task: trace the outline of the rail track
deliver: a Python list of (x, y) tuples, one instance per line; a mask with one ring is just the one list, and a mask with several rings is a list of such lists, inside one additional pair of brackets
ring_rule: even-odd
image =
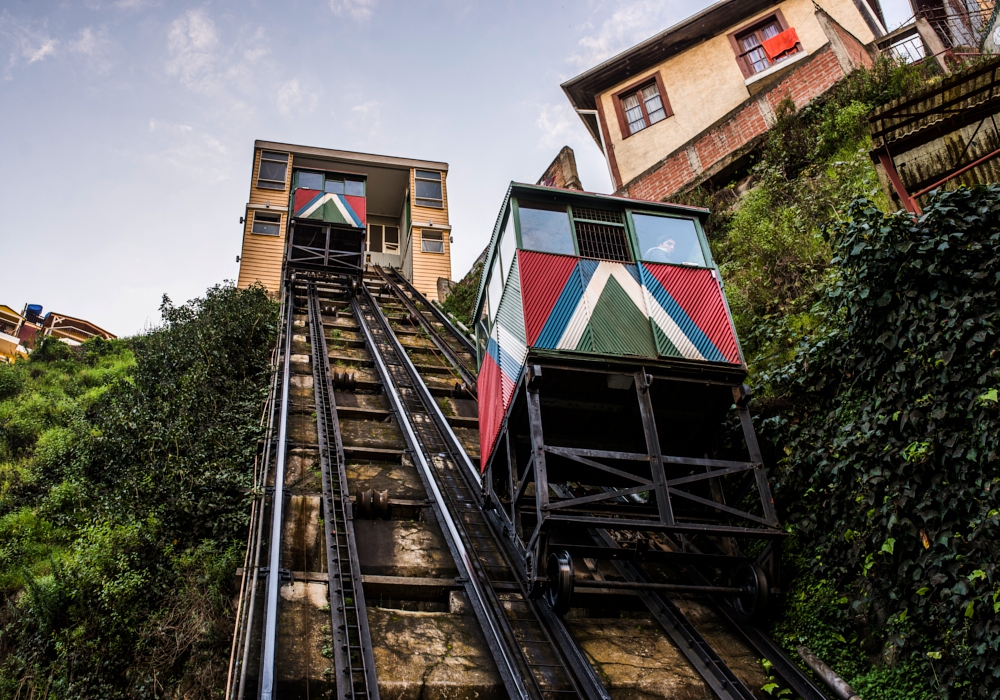
[[(290, 279), (283, 295), (283, 326), (256, 480), (250, 543), (244, 568), (227, 698), (397, 697), (606, 698), (628, 695), (737, 699), (764, 697), (757, 658), (768, 658), (788, 685), (806, 700), (825, 697), (765, 635), (738, 620), (724, 602), (686, 597), (676, 575), (624, 559), (602, 567), (588, 561), (577, 572), (589, 585), (578, 591), (575, 608), (561, 617), (543, 600), (530, 597), (517, 567), (524, 557), (482, 503), (479, 475), (475, 348), (464, 332), (396, 273), (374, 268), (354, 295), (340, 280), (300, 274)], [(590, 530), (594, 543), (614, 541), (614, 532)], [(697, 571), (688, 571), (689, 583), (704, 585)], [(647, 546), (670, 547), (653, 538)]]

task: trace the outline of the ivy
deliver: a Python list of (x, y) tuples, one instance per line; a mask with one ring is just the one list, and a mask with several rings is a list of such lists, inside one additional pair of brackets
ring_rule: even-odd
[[(855, 199), (842, 219), (823, 231), (835, 255), (817, 315), (821, 323), (798, 341), (788, 362), (759, 375), (771, 398), (758, 420), (776, 463), (775, 496), (792, 530), (797, 554), (791, 558), (800, 576), (789, 592), (791, 612), (779, 629), (788, 639), (797, 634), (816, 644), (837, 632), (875, 662), (862, 668), (848, 660), (858, 653), (829, 648), (828, 653), (858, 678), (874, 669), (911, 667), (939, 692), (954, 697), (1000, 697), (1000, 479), (997, 387), (1000, 382), (1000, 295), (1000, 187), (993, 185), (938, 193), (918, 220), (902, 212), (886, 215), (867, 198)], [(825, 599), (842, 599), (845, 605), (828, 605), (829, 627), (819, 635), (794, 631), (806, 619), (807, 589), (819, 583)]]

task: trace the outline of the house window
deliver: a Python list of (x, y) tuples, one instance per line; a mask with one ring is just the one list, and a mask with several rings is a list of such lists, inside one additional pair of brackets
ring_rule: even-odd
[(384, 226), (384, 253), (399, 254), (399, 228), (395, 226)]
[(443, 200), (442, 173), (435, 171), (415, 170), (415, 205), (424, 207), (443, 208)]
[(424, 229), (421, 233), (421, 252), (444, 253), (443, 231), (432, 231)]
[(369, 243), (368, 248), (369, 252), (377, 253), (381, 253), (383, 249), (383, 233), (384, 229), (383, 225), (371, 224), (369, 226)]
[(281, 153), (262, 151), (258, 176), (257, 187), (267, 189), (284, 190), (289, 156)]
[(630, 86), (615, 95), (615, 106), (623, 139), (673, 115), (660, 75), (655, 76)]
[(763, 71), (802, 50), (795, 30), (788, 27), (782, 15), (778, 12), (730, 35), (730, 39), (737, 56), (737, 61), (746, 79)]
[(280, 235), (281, 214), (256, 211), (253, 214), (253, 223), (251, 231), (255, 234), (276, 236)]

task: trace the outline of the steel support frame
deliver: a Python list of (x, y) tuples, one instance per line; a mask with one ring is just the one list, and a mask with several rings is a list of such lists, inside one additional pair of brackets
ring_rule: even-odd
[[(635, 453), (555, 446), (546, 444), (541, 408), (542, 377), (547, 365), (529, 362), (515, 390), (515, 397), (523, 391), (526, 403), (530, 443), (530, 453), (522, 469), (513, 455), (506, 416), (497, 441), (504, 443), (510, 503), (504, 503), (492, 487), (492, 470), (498, 449), (491, 456), (484, 481), (488, 496), (525, 560), (525, 575), (532, 593), (538, 595), (547, 583), (544, 568), (548, 557), (550, 535), (555, 532), (577, 530), (581, 527), (637, 531), (655, 531), (690, 537), (751, 538), (779, 541), (785, 536), (780, 529), (766, 473), (747, 405), (750, 393), (743, 387), (732, 387), (750, 459), (746, 462), (678, 457), (662, 455), (650, 394), (653, 377), (643, 367), (633, 374), (647, 451)], [(546, 455), (557, 455), (636, 482), (638, 486), (616, 489), (583, 497), (552, 500)], [(678, 488), (696, 481), (716, 481), (722, 477), (752, 470), (763, 517), (726, 505), (722, 499), (708, 500)], [(710, 522), (678, 521), (672, 505), (675, 498), (694, 502), (720, 513), (757, 523), (762, 527), (744, 527)], [(618, 512), (607, 516), (591, 513), (579, 514), (579, 507), (609, 505), (611, 501), (642, 491), (650, 491), (656, 494), (655, 502), (641, 513), (639, 507), (615, 504)], [(604, 458), (648, 463), (650, 470), (648, 478), (613, 468), (597, 460)], [(704, 473), (668, 479), (665, 464), (679, 464), (705, 468)], [(535, 526), (531, 533), (522, 532), (521, 513), (534, 510)], [(689, 553), (693, 561), (716, 559), (721, 555)], [(534, 484), (533, 504), (525, 495), (530, 484)], [(733, 547), (734, 561), (745, 561)], [(607, 558), (618, 558), (609, 548)], [(598, 550), (592, 553), (593, 558), (601, 558)], [(577, 512), (567, 512), (569, 508), (577, 508)], [(607, 374), (621, 374), (608, 369)]]

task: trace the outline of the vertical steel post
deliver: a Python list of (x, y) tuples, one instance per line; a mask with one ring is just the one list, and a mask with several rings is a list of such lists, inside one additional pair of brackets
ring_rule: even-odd
[(671, 525), (675, 523), (667, 485), (660, 444), (651, 399), (649, 394), (650, 384), (644, 368), (634, 375), (639, 405), (650, 463), (651, 474), (657, 499), (658, 512), (661, 523)]

